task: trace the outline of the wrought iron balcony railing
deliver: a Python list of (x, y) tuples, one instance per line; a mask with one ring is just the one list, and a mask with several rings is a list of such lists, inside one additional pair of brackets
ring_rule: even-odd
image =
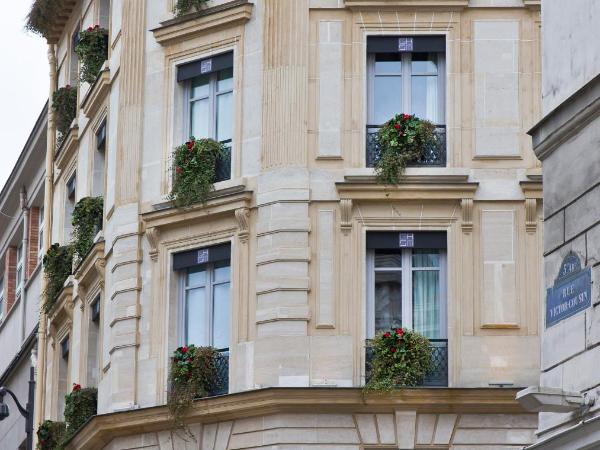
[[(422, 383), (423, 387), (448, 387), (448, 339), (429, 339), (432, 352), (432, 358), (433, 366), (429, 373), (426, 375)], [(368, 382), (371, 376), (373, 353), (373, 349), (370, 344), (370, 340), (366, 340), (366, 381)]]
[(215, 173), (215, 182), (218, 182), (228, 180), (231, 178), (231, 145), (232, 141), (230, 138), (229, 140), (221, 141), (221, 143), (225, 145), (227, 149), (223, 158), (219, 158), (217, 161)]
[(214, 384), (209, 391), (209, 396), (213, 396), (224, 395), (228, 393), (229, 384), (229, 348), (225, 349), (220, 349), (217, 357), (215, 361), (215, 365), (217, 370), (217, 376)]
[[(408, 164), (411, 167), (446, 167), (446, 125), (436, 125), (435, 132), (436, 140), (435, 144), (425, 149), (423, 156), (417, 160)], [(366, 130), (366, 167), (374, 167), (380, 153), (380, 149), (378, 141), (378, 131), (381, 125), (367, 125)]]

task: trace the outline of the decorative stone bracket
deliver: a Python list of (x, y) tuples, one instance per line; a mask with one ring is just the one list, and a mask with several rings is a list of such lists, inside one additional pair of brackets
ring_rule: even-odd
[(464, 233), (471, 233), (473, 229), (473, 198), (465, 198), (461, 200), (462, 220), (461, 227)]
[(250, 210), (246, 207), (242, 207), (244, 208), (239, 208), (235, 210), (235, 215), (238, 225), (238, 237), (241, 243), (247, 243), (249, 238), (249, 216)]
[(153, 261), (157, 262), (158, 258), (158, 250), (160, 235), (159, 228), (157, 227), (146, 228), (146, 236), (150, 245), (149, 255)]
[(353, 203), (351, 199), (341, 199), (340, 202), (341, 217), (340, 224), (341, 229), (344, 233), (348, 233), (352, 227), (352, 213)]

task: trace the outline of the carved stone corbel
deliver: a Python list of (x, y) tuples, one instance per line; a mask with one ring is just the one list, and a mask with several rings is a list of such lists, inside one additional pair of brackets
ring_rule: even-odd
[(461, 226), (464, 233), (471, 233), (473, 229), (473, 198), (465, 198), (461, 200), (462, 220)]
[(344, 233), (348, 233), (352, 227), (352, 213), (353, 203), (351, 199), (340, 199), (340, 206), (341, 216), (340, 225), (341, 229)]
[(249, 208), (243, 207), (235, 210), (235, 215), (238, 225), (238, 237), (241, 243), (245, 243), (249, 240)]
[(158, 261), (158, 249), (160, 234), (159, 229), (156, 227), (146, 228), (146, 236), (150, 245), (149, 255), (153, 261)]
[(535, 233), (537, 226), (537, 200), (534, 198), (526, 198), (525, 202), (526, 224), (526, 231), (529, 233)]

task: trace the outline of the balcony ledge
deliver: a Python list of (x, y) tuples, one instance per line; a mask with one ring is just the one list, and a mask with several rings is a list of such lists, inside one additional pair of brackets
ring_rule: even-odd
[[(420, 413), (471, 413), (522, 414), (526, 412), (515, 399), (518, 388), (417, 388), (403, 389), (388, 393), (364, 395), (361, 388), (304, 387), (297, 388), (273, 387), (202, 399), (195, 401), (185, 423), (209, 423), (277, 413), (346, 413), (350, 414), (365, 413), (392, 413), (397, 410), (415, 410)], [(113, 438), (171, 429), (172, 425), (167, 406), (157, 406), (122, 412), (118, 412), (95, 416), (70, 440), (65, 449), (88, 450), (105, 447)]]
[(69, 276), (65, 282), (63, 288), (58, 297), (55, 301), (47, 315), (49, 319), (49, 322), (54, 329), (59, 329), (61, 325), (72, 320), (74, 304), (73, 302), (74, 280), (73, 276)]
[(242, 25), (250, 20), (254, 5), (246, 0), (235, 0), (224, 4), (204, 9), (200, 11), (162, 22), (160, 27), (151, 30), (157, 42), (161, 45), (165, 46), (175, 44), (182, 41), (191, 39), (222, 28)]
[(106, 60), (99, 74), (97, 79), (87, 92), (81, 104), (82, 111), (88, 118), (92, 118), (98, 111), (104, 102), (109, 92), (111, 83), (110, 76), (110, 71)]
[[(75, 156), (79, 141), (79, 131), (75, 118), (74, 122), (59, 148), (55, 157), (55, 162), (56, 168), (60, 171), (65, 170)], [(59, 177), (55, 177), (55, 182), (57, 181)]]
[(91, 286), (95, 279), (99, 279), (101, 283), (104, 281), (104, 277), (105, 261), (104, 257), (105, 243), (103, 239), (94, 244), (90, 251), (78, 266), (74, 274), (74, 278), (78, 281), (78, 291), (83, 288), (84, 289)]

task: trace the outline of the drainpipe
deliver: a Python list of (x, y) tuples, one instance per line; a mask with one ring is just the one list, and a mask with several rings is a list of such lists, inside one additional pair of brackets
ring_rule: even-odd
[(23, 213), (23, 233), (22, 244), (23, 254), (22, 258), (23, 260), (22, 267), (23, 273), (22, 277), (21, 298), (21, 343), (26, 339), (26, 309), (27, 303), (25, 286), (28, 279), (29, 241), (29, 209), (27, 206), (27, 192), (25, 187), (23, 186), (20, 192), (20, 207)]
[[(49, 93), (48, 122), (47, 127), (47, 148), (46, 152), (44, 206), (45, 218), (44, 222), (43, 245), (44, 253), (48, 250), (51, 244), (52, 221), (53, 181), (54, 176), (53, 171), (56, 137), (54, 114), (51, 106), (52, 98), (57, 86), (57, 71), (56, 46), (49, 43), (48, 48), (49, 76), (50, 74)], [(43, 299), (40, 299), (40, 319), (38, 331), (38, 339), (37, 380), (35, 388), (34, 417), (34, 432), (44, 419), (45, 403), (44, 388), (46, 384), (46, 362), (47, 354), (46, 350), (47, 318), (43, 308)], [(47, 280), (43, 275), (40, 293), (45, 290)], [(34, 447), (37, 441), (37, 433), (34, 433)]]

